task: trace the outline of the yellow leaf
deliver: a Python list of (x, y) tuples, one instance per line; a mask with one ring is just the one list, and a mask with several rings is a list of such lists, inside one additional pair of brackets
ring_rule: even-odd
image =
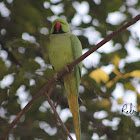
[(140, 112), (140, 104), (138, 107), (138, 111)]
[(114, 83), (113, 79), (112, 81), (109, 81), (106, 85), (107, 88), (110, 88)]
[(134, 86), (130, 83), (125, 83), (124, 86), (125, 89), (134, 91), (137, 95), (139, 98), (140, 96), (140, 95)]
[(113, 80), (109, 81), (106, 85), (107, 88), (110, 88), (112, 86), (120, 79), (119, 76), (116, 76)]
[(115, 55), (112, 61), (114, 64), (116, 69), (117, 67), (118, 69), (119, 60), (120, 62), (120, 57), (117, 55)]
[(122, 104), (123, 100), (123, 97), (122, 97), (118, 99), (117, 102), (118, 104)]
[(99, 85), (101, 81), (104, 83), (106, 83), (109, 79), (109, 77), (107, 73), (101, 69), (99, 69), (101, 68), (97, 69), (91, 72), (89, 76), (95, 80)]
[(140, 79), (140, 70), (136, 70), (132, 72), (131, 71), (130, 76), (135, 77), (139, 77)]

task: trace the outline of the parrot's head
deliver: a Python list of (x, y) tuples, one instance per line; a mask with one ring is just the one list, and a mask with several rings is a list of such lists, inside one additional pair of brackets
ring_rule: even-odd
[(70, 31), (69, 28), (69, 26), (66, 20), (62, 19), (57, 19), (53, 21), (51, 30), (51, 34), (55, 34), (66, 33)]

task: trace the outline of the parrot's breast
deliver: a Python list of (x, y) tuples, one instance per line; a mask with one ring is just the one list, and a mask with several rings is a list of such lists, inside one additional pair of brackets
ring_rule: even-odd
[(65, 33), (61, 34), (53, 34), (50, 36), (50, 40), (49, 55), (49, 59), (51, 64), (56, 72), (58, 72), (64, 69), (67, 63), (69, 63), (73, 61), (74, 59), (72, 49), (70, 37), (72, 35), (69, 33)]

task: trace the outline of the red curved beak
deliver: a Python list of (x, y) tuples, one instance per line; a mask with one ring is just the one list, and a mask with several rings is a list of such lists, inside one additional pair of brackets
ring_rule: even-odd
[(61, 23), (60, 22), (56, 22), (55, 24), (56, 32), (58, 33), (60, 29), (61, 25)]

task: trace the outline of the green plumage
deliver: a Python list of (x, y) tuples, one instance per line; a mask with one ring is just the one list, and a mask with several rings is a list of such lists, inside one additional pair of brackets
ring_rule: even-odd
[[(65, 20), (61, 19), (58, 19), (53, 22), (51, 32), (49, 46), (49, 58), (50, 62), (53, 67), (55, 71), (55, 72), (59, 72), (63, 70), (68, 63), (72, 62), (76, 59), (82, 55), (82, 47), (80, 42), (78, 38), (74, 35), (70, 33), (68, 24)], [(71, 112), (72, 112), (75, 129), (76, 135), (77, 140), (80, 140), (80, 122), (79, 111), (78, 98), (80, 81), (81, 75), (82, 63), (80, 63), (73, 69), (75, 70), (71, 72), (64, 76), (63, 78), (65, 89), (67, 93), (68, 101)]]

